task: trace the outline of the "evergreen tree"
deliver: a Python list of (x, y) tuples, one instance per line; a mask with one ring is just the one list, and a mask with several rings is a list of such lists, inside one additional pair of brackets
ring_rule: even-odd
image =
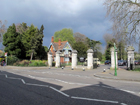
[(21, 56), (21, 51), (20, 46), (21, 42), (20, 38), (20, 34), (16, 32), (16, 27), (14, 23), (11, 27), (10, 25), (7, 31), (3, 36), (3, 45), (5, 46), (5, 50), (4, 48), (5, 52), (8, 52), (8, 55), (14, 55), (18, 57)]
[(20, 46), (21, 52), (21, 56), (18, 58), (25, 59), (26, 57), (26, 51), (25, 47), (22, 42), (23, 37), (26, 33), (28, 28), (27, 24), (23, 22), (24, 23), (16, 25), (16, 30), (20, 35), (21, 42)]
[(38, 38), (38, 49), (36, 49), (37, 54), (36, 58), (43, 59), (45, 54), (46, 54), (43, 44), (43, 40), (44, 34), (43, 35), (44, 26), (42, 25), (39, 31)]
[(39, 31), (36, 26), (35, 28), (33, 24), (27, 29), (28, 30), (24, 33), (26, 34), (23, 34), (22, 38), (22, 42), (26, 51), (26, 57), (30, 57), (30, 60), (32, 60), (33, 56), (33, 54), (36, 55), (36, 50), (38, 47), (38, 37)]

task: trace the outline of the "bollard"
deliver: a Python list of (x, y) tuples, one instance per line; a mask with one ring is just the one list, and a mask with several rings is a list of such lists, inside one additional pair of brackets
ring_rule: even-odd
[(83, 70), (84, 71), (85, 71), (84, 67)]
[(49, 68), (50, 70), (50, 67)]
[(72, 69), (73, 71), (73, 68)]
[(106, 72), (105, 68), (103, 71), (104, 72)]
[(63, 67), (62, 68), (63, 70)]

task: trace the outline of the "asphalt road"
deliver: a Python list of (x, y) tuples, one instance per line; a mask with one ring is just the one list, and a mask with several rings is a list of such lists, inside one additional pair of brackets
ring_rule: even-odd
[(59, 69), (55, 68), (47, 69), (38, 69), (34, 70), (19, 68), (21, 69), (13, 69), (9, 70), (3, 69), (0, 73), (0, 105), (140, 105), (140, 94), (139, 96), (140, 88), (140, 83), (136, 82), (130, 82), (120, 81), (105, 79), (101, 79), (93, 77), (93, 74), (101, 71), (108, 68), (108, 65), (104, 66), (102, 66), (97, 69), (93, 70), (85, 71), (79, 70)]

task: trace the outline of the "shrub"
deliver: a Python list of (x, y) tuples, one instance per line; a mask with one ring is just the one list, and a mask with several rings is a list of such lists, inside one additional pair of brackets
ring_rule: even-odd
[(36, 60), (32, 60), (30, 64), (28, 65), (31, 66), (48, 66), (44, 63), (46, 63), (46, 61)]
[(30, 61), (26, 60), (21, 60), (23, 61), (18, 61), (14, 63), (14, 66), (48, 66), (45, 64), (46, 62), (47, 61), (35, 60)]
[(30, 64), (28, 63), (32, 63), (31, 62), (27, 60), (23, 60), (21, 61), (16, 61), (18, 62), (14, 63), (14, 66), (28, 66)]
[(55, 66), (55, 62), (53, 61), (52, 63), (52, 67), (54, 67)]
[(18, 61), (20, 60), (16, 57), (14, 56), (8, 56), (7, 59), (7, 65), (12, 65)]
[(67, 63), (69, 64), (65, 63), (66, 66), (71, 66), (71, 62)]
[(67, 65), (65, 63), (61, 63), (60, 66), (61, 67), (65, 67)]
[(132, 71), (140, 71), (140, 68), (136, 68)]

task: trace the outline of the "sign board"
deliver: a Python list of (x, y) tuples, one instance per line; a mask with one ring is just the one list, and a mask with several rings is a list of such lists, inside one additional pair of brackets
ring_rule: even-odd
[(84, 62), (85, 60), (85, 58), (84, 57), (80, 57), (79, 60), (80, 62)]
[(5, 56), (7, 56), (7, 52), (6, 51)]

